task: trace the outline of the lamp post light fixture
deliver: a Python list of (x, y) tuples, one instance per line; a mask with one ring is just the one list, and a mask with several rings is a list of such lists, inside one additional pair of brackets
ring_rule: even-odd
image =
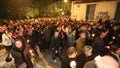
[(65, 15), (66, 12), (64, 11), (66, 10), (65, 7), (65, 3), (69, 2), (67, 1), (69, 0), (60, 0), (60, 15)]
[(61, 14), (64, 15), (64, 11), (63, 10)]
[(61, 9), (60, 7), (60, 11), (63, 11), (62, 7)]
[(69, 2), (67, 1), (69, 0), (64, 0), (65, 3)]

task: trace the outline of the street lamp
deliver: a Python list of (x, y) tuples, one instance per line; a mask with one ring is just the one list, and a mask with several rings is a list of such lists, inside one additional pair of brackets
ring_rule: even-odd
[(61, 14), (64, 15), (64, 11), (63, 10)]
[[(63, 4), (68, 2), (68, 0), (62, 0), (60, 1), (60, 15), (64, 15), (65, 14), (65, 11), (64, 10), (66, 9), (64, 7), (65, 7), (65, 4)], [(65, 2), (63, 3), (63, 2)]]
[(67, 1), (69, 0), (64, 0), (65, 3), (69, 2)]

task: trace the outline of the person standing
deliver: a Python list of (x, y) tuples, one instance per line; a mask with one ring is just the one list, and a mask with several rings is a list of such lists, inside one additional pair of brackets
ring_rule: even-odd
[(31, 57), (30, 56), (34, 54), (31, 54), (31, 50), (27, 47), (24, 41), (25, 40), (21, 38), (17, 38), (15, 41), (15, 42), (10, 52), (10, 58), (14, 59), (15, 64), (16, 68), (33, 68), (33, 63), (32, 65)]
[(91, 56), (92, 54), (92, 47), (87, 45), (85, 47), (84, 45), (83, 52), (79, 55), (75, 47), (72, 46), (67, 49), (67, 56), (63, 58), (62, 62), (61, 63), (61, 68), (83, 68), (84, 64), (88, 61), (92, 60)]
[(59, 57), (60, 61), (62, 60), (61, 51), (62, 48), (61, 43), (61, 37), (59, 35), (59, 31), (57, 30), (55, 30), (55, 32), (52, 38), (51, 43), (51, 47), (53, 52), (52, 53), (52, 58), (55, 63), (57, 62), (56, 59), (57, 55)]
[(80, 35), (81, 36), (77, 39), (76, 44), (76, 48), (79, 55), (82, 53), (84, 45), (85, 45), (85, 40), (86, 36), (84, 32), (81, 32)]
[(2, 45), (5, 46), (6, 51), (9, 53), (12, 47), (12, 45), (14, 41), (12, 38), (12, 34), (9, 29), (6, 29), (2, 35)]
[(97, 55), (95, 56), (99, 55), (103, 56), (103, 55), (107, 54), (107, 50), (111, 47), (105, 45), (104, 41), (103, 40), (106, 36), (108, 32), (107, 30), (99, 30), (97, 35), (98, 35), (94, 40), (92, 46), (93, 47), (93, 51), (94, 55)]
[(70, 45), (71, 47), (71, 45), (75, 47), (76, 43), (76, 36), (75, 38), (76, 31), (74, 29), (68, 36), (68, 45)]

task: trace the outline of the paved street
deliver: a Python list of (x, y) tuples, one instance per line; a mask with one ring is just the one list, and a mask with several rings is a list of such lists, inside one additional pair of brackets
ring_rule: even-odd
[[(57, 59), (58, 62), (56, 63), (54, 63), (51, 56), (51, 51), (46, 51), (46, 52), (43, 52), (43, 53), (39, 52), (39, 57), (38, 58), (36, 58), (37, 61), (35, 61), (35, 63), (34, 63), (34, 68), (60, 68), (60, 61)], [(5, 61), (5, 58), (6, 58), (7, 54), (4, 48), (0, 50), (0, 68), (16, 68), (14, 67), (14, 61), (8, 62)], [(39, 58), (40, 57), (40, 58)]]

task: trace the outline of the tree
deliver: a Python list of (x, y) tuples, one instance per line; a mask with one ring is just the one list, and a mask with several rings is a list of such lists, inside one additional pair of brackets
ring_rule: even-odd
[(10, 19), (21, 19), (25, 18), (40, 17), (52, 17), (61, 16), (61, 13), (64, 12), (65, 12), (65, 15), (69, 15), (70, 14), (70, 10), (71, 6), (70, 5), (71, 3), (69, 2), (65, 4), (62, 0), (9, 0), (11, 1), (7, 0), (0, 0), (0, 16), (1, 18)]

